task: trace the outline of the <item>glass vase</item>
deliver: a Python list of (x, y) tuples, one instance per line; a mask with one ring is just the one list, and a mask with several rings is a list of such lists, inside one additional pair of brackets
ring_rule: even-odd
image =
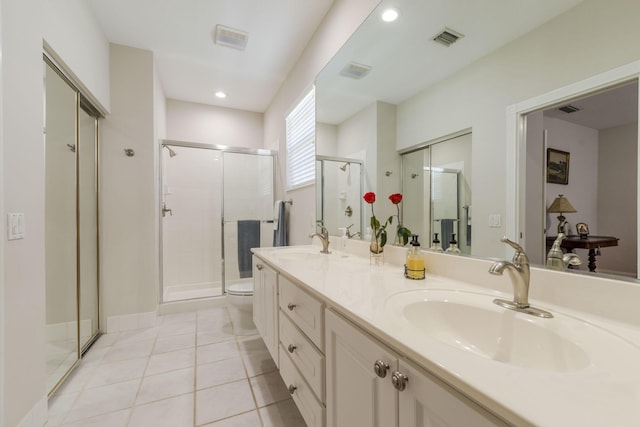
[(384, 248), (381, 244), (379, 240), (380, 236), (376, 237), (377, 233), (375, 231), (372, 234), (370, 246), (370, 263), (374, 265), (382, 265), (384, 261)]

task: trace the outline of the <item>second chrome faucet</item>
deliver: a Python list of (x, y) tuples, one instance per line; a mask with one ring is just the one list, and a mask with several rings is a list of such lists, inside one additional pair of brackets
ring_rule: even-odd
[(495, 275), (502, 275), (505, 269), (511, 278), (514, 294), (513, 301), (501, 299), (495, 299), (494, 303), (505, 308), (544, 318), (550, 318), (554, 316), (547, 311), (535, 308), (530, 306), (528, 299), (530, 280), (530, 273), (529, 260), (523, 248), (518, 244), (504, 237), (500, 240), (515, 249), (515, 253), (511, 262), (507, 261), (498, 261), (492, 264), (488, 272)]

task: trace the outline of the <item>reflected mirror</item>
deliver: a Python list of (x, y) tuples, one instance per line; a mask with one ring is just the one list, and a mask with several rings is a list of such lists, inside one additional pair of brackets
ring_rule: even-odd
[(471, 154), (471, 133), (465, 134), (441, 141), (402, 155), (404, 204), (403, 223), (412, 233), (423, 236), (421, 242), (423, 247), (441, 248), (444, 250), (458, 248), (462, 254), (471, 254), (472, 221), (471, 192), (472, 175)]
[[(562, 242), (562, 251), (577, 253), (582, 265), (562, 266), (568, 269), (606, 273), (637, 278), (637, 195), (638, 145), (638, 81), (633, 81), (564, 101), (557, 105), (529, 113), (524, 118), (526, 125), (526, 174), (523, 178), (526, 188), (520, 202), (524, 204), (522, 223), (525, 248), (532, 263), (546, 265), (547, 255), (560, 230), (569, 236)], [(569, 205), (555, 209), (550, 206), (561, 195)], [(581, 236), (578, 232), (577, 224), (584, 224)], [(560, 226), (559, 215), (565, 219)]]

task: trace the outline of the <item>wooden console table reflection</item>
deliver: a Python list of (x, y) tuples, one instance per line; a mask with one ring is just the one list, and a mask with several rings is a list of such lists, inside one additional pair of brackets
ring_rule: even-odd
[[(618, 246), (618, 238), (611, 236), (589, 236), (586, 238), (581, 238), (578, 236), (568, 236), (563, 241), (561, 247), (565, 249), (569, 252), (573, 252), (574, 249), (588, 249), (588, 265), (589, 271), (594, 272), (596, 271), (596, 249), (604, 247)], [(548, 236), (546, 239), (547, 253), (552, 246), (557, 236)]]

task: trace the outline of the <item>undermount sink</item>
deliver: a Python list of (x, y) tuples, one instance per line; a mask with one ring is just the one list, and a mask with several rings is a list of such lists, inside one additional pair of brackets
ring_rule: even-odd
[(274, 251), (274, 255), (278, 258), (283, 260), (300, 261), (312, 260), (320, 257), (330, 255), (328, 254), (324, 254), (320, 252), (320, 249), (297, 249), (281, 249)]
[[(601, 353), (600, 349), (612, 352), (617, 350), (629, 352), (628, 343), (602, 329), (582, 320), (556, 313), (554, 318), (544, 319), (502, 308), (492, 303), (493, 295), (461, 291), (439, 290), (414, 290), (393, 295), (387, 299), (386, 308), (404, 328), (408, 328), (418, 336), (427, 337), (469, 353), (499, 362), (525, 368), (559, 372), (569, 372), (582, 370), (594, 364), (594, 353)], [(596, 359), (602, 355), (596, 354)]]

